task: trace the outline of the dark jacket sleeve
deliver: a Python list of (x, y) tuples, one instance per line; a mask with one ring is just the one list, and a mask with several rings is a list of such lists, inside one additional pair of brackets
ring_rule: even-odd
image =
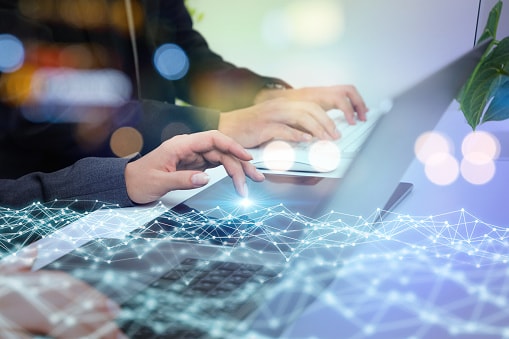
[(180, 46), (186, 53), (189, 59), (189, 71), (185, 77), (175, 82), (176, 96), (194, 105), (212, 108), (223, 111), (238, 109), (252, 105), (256, 94), (269, 83), (275, 83), (290, 87), (287, 83), (279, 79), (262, 76), (248, 69), (239, 67), (226, 61), (220, 56), (211, 50), (203, 36), (193, 28), (192, 20), (182, 0), (170, 0), (166, 1), (151, 1), (159, 5), (147, 6), (148, 22), (158, 25), (149, 31), (153, 32), (154, 44), (158, 46), (169, 42), (173, 42)]
[(79, 200), (85, 205), (90, 201), (101, 201), (118, 205), (122, 207), (132, 206), (135, 204), (128, 198), (124, 175), (125, 166), (131, 160), (126, 158), (85, 158), (68, 167), (58, 171), (50, 173), (37, 172), (26, 175), (18, 179), (0, 179), (0, 203), (1, 207), (22, 208), (34, 202), (48, 202), (56, 199), (61, 200)]

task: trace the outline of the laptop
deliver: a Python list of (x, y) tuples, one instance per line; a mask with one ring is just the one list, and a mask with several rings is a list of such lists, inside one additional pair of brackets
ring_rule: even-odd
[(331, 269), (340, 270), (340, 261), (360, 249), (351, 240), (350, 233), (328, 227), (328, 221), (339, 216), (344, 224), (361, 232), (372, 232), (381, 216), (379, 208), (385, 205), (414, 156), (413, 145), (419, 135), (433, 129), (474, 68), (487, 46), (485, 42), (395, 98), (392, 109), (381, 117), (342, 178), (287, 175), (283, 173), (268, 174), (264, 183), (249, 183), (250, 200), (240, 199), (234, 191), (231, 179), (227, 177), (157, 217), (120, 239), (94, 239), (50, 264), (45, 268), (64, 270), (86, 281), (122, 305), (123, 310), (118, 319), (119, 326), (132, 338), (195, 338), (280, 337), (292, 323), (297, 322), (303, 313), (332, 282)]

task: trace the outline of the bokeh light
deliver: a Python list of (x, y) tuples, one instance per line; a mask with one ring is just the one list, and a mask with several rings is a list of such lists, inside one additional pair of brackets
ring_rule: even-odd
[(89, 69), (95, 66), (93, 62), (93, 51), (89, 48), (83, 44), (71, 44), (61, 49), (58, 59), (60, 66), (65, 67), (80, 69)]
[(499, 157), (501, 148), (499, 140), (493, 134), (483, 131), (475, 131), (471, 132), (464, 137), (461, 146), (461, 150), (463, 157), (460, 163), (453, 155), (453, 148), (452, 144), (447, 137), (440, 133), (432, 131), (422, 134), (417, 140), (414, 148), (417, 159), (425, 165), (425, 173), (429, 180), (438, 185), (448, 185), (454, 182), (460, 174), (467, 182), (476, 185), (482, 185), (487, 183), (493, 179), (496, 171), (496, 167), (495, 160)]
[(27, 103), (30, 99), (31, 95), (31, 85), (35, 69), (32, 65), (25, 65), (13, 73), (5, 73), (0, 79), (0, 91), (1, 96), (4, 101), (14, 105), (19, 105)]
[(465, 180), (472, 184), (478, 185), (482, 185), (487, 183), (492, 180), (495, 174), (496, 168), (495, 164), (492, 158), (484, 153), (480, 152), (471, 152), (468, 157), (463, 158), (461, 164), (460, 170), (462, 175)]
[(455, 157), (448, 153), (444, 152), (438, 152), (428, 156), (425, 165), (425, 173), (428, 179), (432, 182), (437, 185), (444, 186), (452, 184), (459, 176), (459, 166), (458, 162)]
[(442, 134), (438, 132), (433, 131), (429, 131), (424, 133), (419, 136), (414, 145), (414, 151), (418, 160), (424, 164), (427, 164), (428, 158), (432, 156), (437, 153), (452, 153), (453, 149), (452, 144), (447, 137)]
[(289, 2), (287, 7), (272, 11), (265, 17), (262, 28), (262, 33), (265, 40), (275, 46), (286, 46), (290, 44), (314, 47), (322, 46), (332, 44), (340, 38), (344, 31), (344, 23), (343, 10), (337, 1), (329, 0), (319, 0), (311, 1), (297, 0)]
[[(482, 131), (473, 131), (466, 136), (463, 140), (461, 149), (464, 157), (469, 158), (471, 154), (482, 153), (488, 158), (494, 160), (498, 158), (500, 153), (500, 143), (495, 136), (488, 132)], [(473, 155), (477, 158), (480, 157), (477, 155)], [(474, 158), (473, 162), (477, 162)]]
[(0, 34), (0, 71), (5, 73), (9, 72), (13, 72), (21, 67), (24, 61), (25, 53), (24, 47), (21, 41), (14, 36), (9, 34)]
[(462, 150), (463, 158), (460, 169), (464, 179), (469, 182), (476, 185), (482, 185), (487, 183), (492, 180), (495, 174), (496, 168), (494, 161), (499, 157), (500, 151), (500, 143), (496, 137), (490, 133), (483, 131), (473, 131), (466, 136), (463, 140), (461, 150)]
[(325, 140), (320, 140), (313, 143), (310, 148), (308, 157), (311, 165), (319, 172), (329, 172), (337, 168), (339, 164), (340, 160), (340, 151), (338, 147), (333, 142)]
[(130, 127), (121, 127), (114, 132), (111, 137), (110, 142), (110, 147), (113, 153), (119, 157), (123, 157), (131, 155), (140, 152), (143, 146), (143, 136), (139, 131), (134, 128)]
[(121, 72), (113, 69), (91, 70), (78, 70), (59, 68), (41, 68), (34, 73), (31, 86), (33, 99), (40, 103), (90, 105), (113, 106), (118, 106), (123, 104), (130, 98), (132, 90), (131, 83), (128, 77)]
[(177, 80), (185, 76), (189, 68), (189, 61), (187, 56), (185, 52), (179, 46), (175, 44), (170, 43), (168, 44), (164, 44), (157, 49), (154, 55), (154, 64), (159, 73), (165, 78), (171, 80)]
[(295, 152), (291, 145), (284, 141), (277, 140), (269, 143), (264, 147), (263, 152), (263, 161), (266, 167), (271, 170), (284, 171), (290, 170), (294, 164), (295, 160)]

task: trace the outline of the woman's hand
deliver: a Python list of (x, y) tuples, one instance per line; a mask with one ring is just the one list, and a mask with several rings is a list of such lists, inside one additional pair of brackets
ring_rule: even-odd
[(232, 178), (237, 192), (242, 196), (247, 196), (246, 175), (255, 181), (264, 181), (264, 177), (249, 161), (253, 158), (239, 143), (217, 131), (208, 131), (194, 134), (176, 136), (164, 142), (156, 149), (139, 159), (130, 163), (126, 166), (125, 175), (128, 195), (133, 202), (141, 204), (155, 201), (170, 191), (196, 188), (206, 185), (209, 180), (208, 175), (202, 171), (222, 164)]

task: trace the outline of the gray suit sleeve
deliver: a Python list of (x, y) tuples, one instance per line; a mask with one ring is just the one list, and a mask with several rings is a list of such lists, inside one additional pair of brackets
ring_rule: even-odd
[(83, 206), (92, 201), (100, 201), (115, 204), (124, 207), (136, 205), (128, 198), (124, 175), (125, 166), (132, 159), (122, 158), (97, 158), (91, 157), (79, 160), (73, 165), (52, 173), (35, 172), (16, 179), (0, 179), (0, 207), (21, 208), (35, 202), (47, 202), (55, 200), (76, 200), (81, 201)]

